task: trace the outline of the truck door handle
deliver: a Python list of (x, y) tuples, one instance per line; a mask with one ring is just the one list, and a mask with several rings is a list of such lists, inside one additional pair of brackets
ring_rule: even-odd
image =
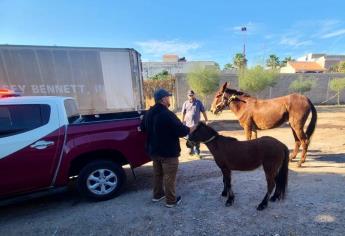
[(38, 141), (30, 146), (32, 148), (34, 148), (40, 150), (44, 149), (52, 145), (54, 145), (54, 142), (53, 141), (49, 141), (42, 140)]

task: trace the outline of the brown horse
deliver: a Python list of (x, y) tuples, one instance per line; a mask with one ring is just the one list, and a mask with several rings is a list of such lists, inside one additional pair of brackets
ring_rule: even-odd
[[(227, 88), (227, 83), (225, 83), (217, 93), (211, 107), (211, 112), (217, 114), (227, 107), (229, 107), (234, 113), (239, 121), (240, 124), (244, 129), (247, 140), (252, 139), (252, 132), (254, 132), (254, 138), (257, 138), (257, 130), (269, 129), (278, 127), (288, 121), (293, 133), (295, 141), (295, 147), (293, 152), (290, 157), (290, 160), (294, 159), (297, 155), (300, 147), (302, 144), (302, 154), (301, 159), (298, 163), (299, 168), (303, 162), (305, 162), (308, 146), (316, 125), (317, 119), (317, 113), (315, 107), (307, 97), (299, 94), (292, 94), (285, 96), (272, 99), (262, 100), (251, 96), (243, 92)], [(311, 121), (305, 133), (303, 129), (310, 112), (312, 113)]]
[(220, 135), (210, 127), (205, 124), (200, 122), (189, 136), (189, 141), (194, 142), (203, 142), (208, 148), (214, 157), (216, 163), (223, 173), (223, 178), (224, 188), (221, 195), (227, 197), (226, 206), (232, 206), (234, 199), (234, 195), (231, 188), (231, 170), (237, 170), (246, 171), (253, 170), (262, 165), (265, 173), (267, 184), (267, 192), (262, 202), (258, 205), (257, 210), (262, 210), (266, 208), (271, 194), (275, 187), (275, 192), (270, 200), (273, 201), (283, 199), (286, 191), (288, 180), (288, 173), (289, 151), (285, 145), (276, 139), (271, 137), (265, 136), (254, 140), (246, 141), (238, 141), (237, 139)]

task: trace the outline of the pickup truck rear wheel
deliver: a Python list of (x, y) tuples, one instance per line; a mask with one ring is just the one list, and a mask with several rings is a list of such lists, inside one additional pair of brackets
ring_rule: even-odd
[(101, 201), (110, 199), (116, 197), (120, 192), (122, 187), (126, 180), (126, 176), (123, 168), (116, 163), (108, 161), (95, 161), (88, 164), (81, 170), (79, 174), (77, 183), (79, 191), (82, 195), (92, 200)]

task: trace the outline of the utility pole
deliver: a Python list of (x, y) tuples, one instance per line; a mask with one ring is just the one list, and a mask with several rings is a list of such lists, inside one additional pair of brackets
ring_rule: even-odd
[(243, 67), (245, 67), (247, 63), (246, 54), (246, 49), (245, 45), (246, 39), (246, 34), (247, 30), (246, 26), (242, 26), (244, 27), (241, 27), (241, 32), (243, 32), (243, 61), (244, 59), (243, 63)]

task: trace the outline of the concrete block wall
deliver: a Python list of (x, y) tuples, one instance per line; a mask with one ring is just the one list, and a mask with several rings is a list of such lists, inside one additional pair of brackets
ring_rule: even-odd
[[(328, 101), (327, 100), (336, 94), (336, 93), (329, 89), (329, 82), (334, 78), (345, 78), (345, 74), (337, 73), (321, 73), (319, 74), (280, 74), (279, 82), (272, 88), (268, 88), (258, 94), (258, 98), (267, 99), (287, 95), (292, 93), (289, 89), (290, 84), (301, 76), (306, 79), (310, 79), (315, 81), (315, 85), (312, 90), (304, 94), (315, 104), (337, 104), (337, 99), (336, 97)], [(187, 74), (182, 73), (176, 74), (176, 78), (175, 103), (176, 105), (175, 110), (181, 109), (183, 103), (187, 98), (187, 92), (190, 88), (186, 80)], [(238, 90), (238, 78), (236, 74), (222, 73), (221, 75), (220, 84), (222, 84), (226, 81), (230, 82), (230, 86)], [(209, 109), (214, 95), (211, 95), (203, 101), (205, 106)], [(345, 91), (341, 93), (340, 101), (343, 105), (345, 102)], [(255, 94), (251, 94), (252, 96), (256, 96)]]

